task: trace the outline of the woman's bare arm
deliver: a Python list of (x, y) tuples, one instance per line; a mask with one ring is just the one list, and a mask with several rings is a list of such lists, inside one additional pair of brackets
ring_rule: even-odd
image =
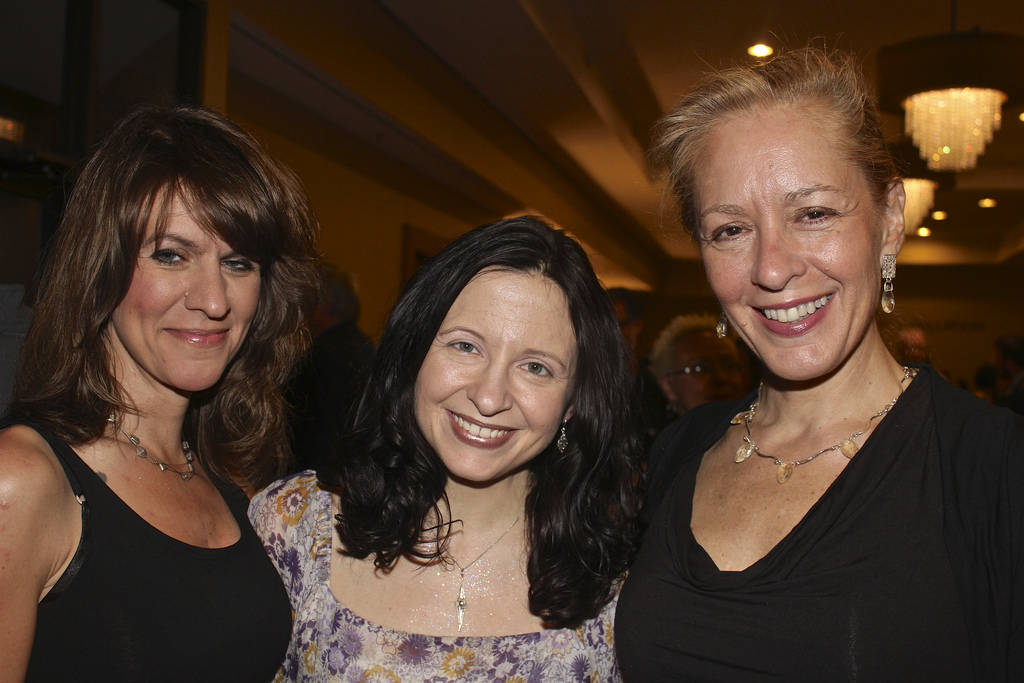
[(37, 605), (64, 571), (76, 551), (81, 533), (81, 509), (59, 463), (46, 443), (36, 432), (26, 427), (14, 426), (0, 432), (0, 615), (0, 661), (5, 663), (0, 669), (0, 683), (23, 681), (29, 660), (35, 629)]

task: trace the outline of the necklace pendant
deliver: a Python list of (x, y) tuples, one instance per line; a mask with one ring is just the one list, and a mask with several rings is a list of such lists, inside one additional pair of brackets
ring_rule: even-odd
[(518, 522), (522, 515), (521, 511), (504, 532), (489, 546), (474, 559), (463, 567), (453, 555), (446, 552), (448, 558), (458, 567), (460, 571), (458, 596), (454, 603), (457, 614), (458, 629), (460, 633), (464, 622), (464, 617), (467, 604), (465, 593), (465, 576), (466, 570), (473, 566), (501, 541), (512, 529)]
[(795, 466), (795, 462), (782, 462), (779, 466), (777, 473), (777, 479), (778, 483), (783, 484), (787, 482), (793, 473)]
[(753, 410), (747, 410), (736, 415), (731, 419), (730, 424), (735, 425), (742, 424), (751, 420), (753, 416)]
[(849, 459), (851, 459), (856, 455), (859, 450), (858, 445), (850, 439), (844, 439), (839, 444), (839, 448), (843, 455)]
[(462, 581), (460, 578), (460, 586), (459, 595), (455, 602), (455, 606), (457, 614), (458, 631), (461, 631), (464, 621), (464, 616), (467, 605), (465, 597), (465, 589)]
[(734, 459), (735, 463), (741, 463), (747, 460), (751, 454), (755, 452), (757, 448), (756, 444), (746, 436), (744, 438), (744, 442), (736, 452)]

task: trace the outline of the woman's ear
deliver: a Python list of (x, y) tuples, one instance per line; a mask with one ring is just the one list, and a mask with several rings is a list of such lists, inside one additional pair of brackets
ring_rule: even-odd
[(905, 225), (904, 210), (906, 202), (906, 195), (902, 180), (898, 179), (891, 183), (886, 194), (885, 203), (881, 217), (883, 233), (882, 254), (897, 254), (901, 251), (905, 238)]

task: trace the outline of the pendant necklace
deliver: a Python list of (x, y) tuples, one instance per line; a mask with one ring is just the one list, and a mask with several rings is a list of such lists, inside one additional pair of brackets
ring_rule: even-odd
[(465, 574), (466, 570), (473, 566), (505, 537), (518, 522), (522, 514), (521, 511), (506, 530), (489, 546), (474, 559), (463, 567), (454, 556), (449, 552), (445, 554), (453, 561), (460, 571), (458, 596), (454, 603), (457, 613), (458, 629), (460, 633), (463, 626), (465, 612), (467, 605), (465, 594)]
[(860, 449), (854, 440), (865, 433), (874, 421), (884, 416), (893, 408), (905, 389), (908, 381), (917, 376), (918, 369), (903, 367), (904, 372), (900, 382), (900, 393), (881, 409), (869, 418), (865, 427), (836, 443), (801, 460), (783, 460), (762, 452), (752, 438), (750, 425), (756, 413), (760, 400), (763, 383), (759, 388), (757, 398), (747, 411), (738, 414), (730, 420), (732, 425), (744, 424), (747, 433), (743, 437), (743, 443), (736, 452), (733, 460), (737, 463), (742, 463), (755, 453), (760, 456), (771, 459), (778, 468), (776, 474), (777, 481), (782, 484), (789, 480), (796, 466), (803, 465), (828, 452), (839, 450), (850, 460)]
[(184, 466), (188, 469), (185, 471), (181, 471), (170, 465), (149, 454), (147, 450), (142, 446), (139, 439), (134, 435), (128, 433), (122, 428), (118, 427), (113, 417), (111, 417), (107, 420), (117, 428), (136, 449), (136, 455), (158, 466), (161, 471), (170, 471), (180, 476), (182, 480), (187, 482), (194, 476), (195, 472), (193, 462), (195, 458), (194, 454), (186, 440), (182, 440), (181, 444), (183, 453), (186, 459)]

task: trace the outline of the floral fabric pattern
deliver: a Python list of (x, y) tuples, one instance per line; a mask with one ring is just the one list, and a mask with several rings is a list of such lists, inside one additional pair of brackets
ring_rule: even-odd
[(536, 633), (487, 637), (441, 637), (401, 632), (368, 622), (337, 602), (329, 588), (332, 525), (330, 493), (319, 489), (314, 473), (304, 472), (279, 480), (254, 497), (248, 515), (289, 591), (294, 617), (292, 641), (275, 681), (372, 683), (543, 683), (620, 681), (612, 640), (615, 600), (599, 614), (575, 629), (551, 629)]

